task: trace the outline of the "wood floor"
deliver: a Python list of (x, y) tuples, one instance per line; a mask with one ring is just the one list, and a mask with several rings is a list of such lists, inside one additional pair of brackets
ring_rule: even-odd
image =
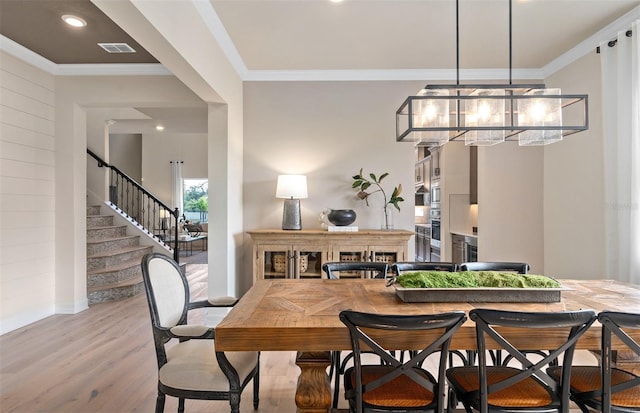
[[(153, 412), (155, 408), (157, 373), (157, 366), (147, 305), (144, 294), (122, 301), (98, 304), (76, 315), (55, 315), (0, 337), (0, 412), (95, 413)], [(294, 393), (299, 370), (294, 363), (294, 352), (264, 352), (261, 358), (260, 413), (280, 413), (295, 412)], [(206, 296), (207, 265), (187, 264), (193, 298)], [(198, 401), (186, 400), (186, 411), (190, 413), (230, 412), (227, 401)], [(250, 384), (242, 398), (241, 413), (253, 412)], [(177, 412), (177, 398), (167, 397), (165, 412)]]
[[(157, 367), (146, 300), (143, 294), (123, 301), (98, 304), (76, 315), (55, 315), (0, 337), (0, 412), (42, 413), (96, 413), (153, 412), (155, 407), (157, 375)], [(294, 393), (299, 370), (294, 363), (295, 352), (263, 352), (261, 360), (260, 400), (259, 413), (295, 413)], [(188, 264), (187, 269), (193, 298), (205, 297), (207, 288), (207, 264)], [(200, 401), (186, 400), (187, 413), (206, 413), (229, 412), (228, 401)], [(253, 412), (250, 385), (242, 396), (241, 413)], [(177, 399), (167, 396), (166, 412), (177, 412)], [(347, 407), (342, 400), (339, 407)]]

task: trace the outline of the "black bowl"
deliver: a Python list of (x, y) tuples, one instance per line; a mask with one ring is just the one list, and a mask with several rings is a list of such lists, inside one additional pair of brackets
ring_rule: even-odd
[(333, 224), (337, 226), (347, 226), (353, 223), (356, 219), (356, 211), (349, 209), (340, 209), (338, 210), (332, 210), (327, 216), (329, 221)]

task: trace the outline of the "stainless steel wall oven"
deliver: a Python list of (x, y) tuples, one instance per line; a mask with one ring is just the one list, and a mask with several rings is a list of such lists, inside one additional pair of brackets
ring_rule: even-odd
[(441, 222), (439, 217), (435, 220), (432, 216), (431, 223), (431, 238), (430, 243), (433, 249), (434, 248), (440, 249), (441, 243)]

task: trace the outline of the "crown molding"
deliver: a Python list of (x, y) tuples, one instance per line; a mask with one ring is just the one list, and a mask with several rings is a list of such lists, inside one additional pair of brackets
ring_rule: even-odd
[(55, 74), (57, 65), (49, 60), (30, 50), (10, 39), (0, 34), (0, 50), (4, 51), (19, 59), (36, 67), (50, 74)]
[(218, 43), (218, 44), (234, 69), (242, 80), (248, 75), (248, 71), (247, 67), (220, 19), (210, 1), (204, 1), (192, 0), (193, 4), (203, 21)]
[(596, 47), (600, 46), (601, 43), (606, 42), (616, 37), (619, 31), (624, 31), (628, 30), (633, 22), (640, 19), (640, 6), (638, 6), (614, 21), (602, 29), (587, 38), (571, 49), (549, 63), (541, 69), (545, 79), (550, 76), (579, 59), (590, 53), (595, 53)]
[[(426, 81), (456, 81), (456, 68), (445, 69), (397, 70), (294, 70), (290, 71), (268, 70), (249, 70), (242, 81)], [(508, 69), (460, 69), (460, 80), (503, 80), (509, 77)], [(516, 79), (542, 79), (542, 71), (538, 69), (514, 69), (511, 76)]]
[(132, 76), (137, 75), (144, 76), (161, 75), (163, 76), (174, 75), (161, 64), (57, 64), (55, 74), (61, 76)]
[(4, 36), (0, 35), (0, 49), (27, 63), (32, 65), (52, 75), (61, 76), (117, 76), (140, 75), (173, 75), (163, 65), (159, 64), (56, 64), (10, 39)]

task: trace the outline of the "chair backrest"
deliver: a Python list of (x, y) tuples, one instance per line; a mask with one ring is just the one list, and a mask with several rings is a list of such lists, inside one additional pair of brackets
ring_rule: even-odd
[(520, 274), (527, 274), (530, 269), (530, 265), (526, 263), (514, 262), (467, 262), (459, 265), (459, 271), (497, 271), (514, 272)]
[(456, 272), (458, 269), (458, 265), (454, 263), (448, 262), (398, 262), (391, 265), (391, 272), (396, 276), (400, 275), (400, 273), (410, 271), (441, 271)]
[(631, 330), (637, 333), (640, 331), (640, 314), (604, 311), (598, 315), (598, 319), (602, 326), (602, 344), (603, 356), (602, 365), (603, 369), (602, 386), (602, 411), (608, 412), (611, 411), (611, 404), (612, 394), (620, 392), (636, 386), (640, 386), (640, 376), (634, 378), (620, 383), (612, 384), (612, 370), (613, 366), (612, 355), (613, 354), (612, 343), (614, 337), (623, 343), (636, 357), (640, 357), (640, 342), (633, 339), (630, 335)]
[[(451, 339), (454, 333), (467, 319), (465, 313), (461, 311), (437, 314), (415, 315), (384, 315), (372, 313), (365, 313), (346, 310), (340, 313), (339, 318), (347, 326), (349, 330), (354, 357), (356, 405), (358, 412), (362, 411), (363, 394), (374, 390), (403, 374), (409, 377), (414, 381), (438, 397), (439, 412), (444, 408), (444, 385), (447, 356)], [(399, 350), (392, 345), (376, 341), (373, 330), (382, 330), (387, 332), (380, 335), (393, 342), (391, 335), (395, 333), (401, 337), (409, 332), (413, 335), (418, 335), (420, 331), (431, 330), (439, 330), (437, 337), (429, 336), (421, 347), (420, 351), (412, 352), (412, 358), (403, 361), (399, 353), (389, 350)], [(370, 350), (376, 354), (385, 365), (392, 366), (392, 370), (382, 377), (362, 385), (362, 365), (361, 352)], [(438, 373), (436, 386), (411, 369), (421, 366), (423, 361), (431, 354), (440, 351)]]
[(189, 289), (186, 277), (172, 258), (160, 253), (152, 253), (144, 256), (141, 263), (143, 280), (150, 313), (156, 350), (160, 366), (166, 362), (166, 355), (164, 351), (164, 344), (172, 338), (166, 331), (177, 325), (186, 324), (189, 299)]
[[(476, 332), (478, 352), (478, 366), (480, 370), (480, 395), (481, 411), (487, 412), (488, 408), (488, 398), (490, 394), (504, 389), (529, 377), (533, 377), (546, 384), (549, 389), (554, 392), (561, 402), (562, 411), (569, 412), (569, 397), (571, 369), (576, 343), (596, 319), (595, 310), (585, 310), (561, 312), (522, 312), (487, 309), (472, 309), (469, 314), (470, 319), (476, 323)], [(502, 334), (497, 331), (496, 327), (526, 328), (534, 330), (544, 328), (553, 329), (555, 337), (565, 337), (561, 343), (549, 349), (542, 359), (529, 360), (527, 355), (532, 348), (518, 348), (517, 343), (511, 343), (508, 330), (500, 330)], [(488, 386), (487, 381), (487, 337), (497, 344), (501, 350), (505, 351), (522, 365), (522, 371), (517, 374), (495, 382)], [(563, 355), (563, 373), (560, 384), (544, 372), (548, 366), (555, 364), (561, 355)], [(536, 332), (532, 331), (530, 336), (535, 337)]]
[(351, 272), (349, 278), (357, 277), (358, 278), (386, 278), (389, 271), (389, 264), (385, 262), (329, 262), (322, 265), (322, 270), (327, 274), (327, 278), (332, 279), (337, 279), (341, 278), (340, 272)]

